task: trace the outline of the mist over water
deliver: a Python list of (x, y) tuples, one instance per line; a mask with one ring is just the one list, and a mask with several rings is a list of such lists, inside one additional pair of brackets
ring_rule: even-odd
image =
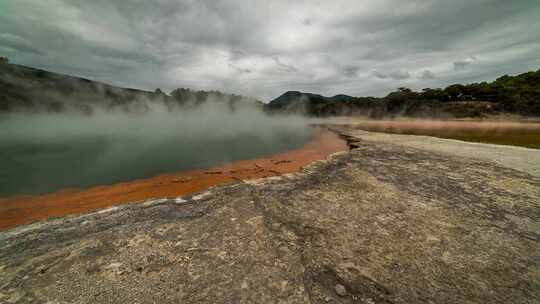
[(151, 105), (150, 110), (143, 113), (116, 111), (95, 110), (91, 116), (73, 112), (57, 113), (14, 113), (0, 116), (0, 196), (46, 193), (69, 187), (87, 187), (149, 177), (163, 173), (204, 168), (242, 159), (250, 159), (301, 147), (311, 138), (312, 132), (306, 120), (299, 117), (269, 117), (256, 107), (239, 107), (233, 112), (226, 103), (210, 102), (188, 111), (177, 110), (171, 111), (159, 105)]

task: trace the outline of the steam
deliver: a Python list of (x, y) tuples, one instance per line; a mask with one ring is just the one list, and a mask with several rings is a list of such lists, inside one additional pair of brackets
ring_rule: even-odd
[(139, 102), (135, 111), (113, 110), (95, 107), (90, 115), (75, 111), (66, 111), (55, 113), (9, 113), (0, 116), (0, 165), (3, 169), (0, 175), (0, 196), (27, 193), (45, 193), (68, 187), (85, 187), (154, 176), (161, 173), (208, 167), (236, 160), (254, 158), (300, 147), (309, 140), (312, 131), (308, 126), (308, 121), (300, 117), (290, 116), (286, 117), (265, 115), (256, 103), (244, 103), (231, 106), (230, 100), (218, 100), (212, 99), (196, 106), (172, 107), (154, 100)]

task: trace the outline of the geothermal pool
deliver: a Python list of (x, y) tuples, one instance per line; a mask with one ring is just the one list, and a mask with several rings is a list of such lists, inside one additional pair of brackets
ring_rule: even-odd
[(115, 114), (107, 113), (90, 117), (62, 114), (33, 115), (27, 114), (0, 118), (0, 197), (28, 194), (44, 194), (67, 188), (85, 188), (151, 177), (159, 174), (205, 168), (245, 159), (251, 159), (302, 147), (312, 138), (313, 131), (304, 120), (292, 118), (284, 119), (266, 117), (255, 112), (237, 115), (214, 113), (209, 116), (172, 113), (158, 113), (139, 115)]

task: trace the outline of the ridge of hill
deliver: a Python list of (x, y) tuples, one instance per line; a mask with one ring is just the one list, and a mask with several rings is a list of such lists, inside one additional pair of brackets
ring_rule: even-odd
[(232, 94), (228, 94), (217, 91), (199, 91), (183, 88), (174, 89), (170, 94), (166, 94), (159, 88), (153, 92), (129, 88), (124, 88), (84, 78), (66, 75), (9, 63), (3, 60), (0, 64), (0, 112), (22, 111), (55, 112), (60, 112), (68, 110), (74, 110), (88, 114), (92, 113), (98, 107), (106, 110), (117, 109), (126, 111), (143, 112), (148, 111), (153, 103), (160, 103), (166, 106), (169, 110), (176, 107), (194, 108), (208, 101), (225, 102), (234, 110), (238, 105), (247, 102), (251, 102), (258, 106), (262, 106), (261, 102), (253, 98)]

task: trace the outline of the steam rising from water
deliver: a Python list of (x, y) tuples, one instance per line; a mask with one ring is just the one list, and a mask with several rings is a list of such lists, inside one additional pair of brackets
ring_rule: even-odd
[(236, 160), (254, 158), (300, 147), (309, 140), (311, 133), (306, 121), (299, 117), (271, 117), (263, 114), (257, 106), (238, 106), (233, 112), (226, 102), (212, 101), (190, 110), (177, 109), (172, 111), (159, 104), (150, 104), (149, 110), (144, 113), (117, 111), (94, 110), (92, 115), (84, 115), (72, 112), (49, 114), (37, 113), (0, 116), (0, 196), (24, 193), (45, 193), (68, 187), (85, 187), (153, 176), (160, 173), (207, 167)]

